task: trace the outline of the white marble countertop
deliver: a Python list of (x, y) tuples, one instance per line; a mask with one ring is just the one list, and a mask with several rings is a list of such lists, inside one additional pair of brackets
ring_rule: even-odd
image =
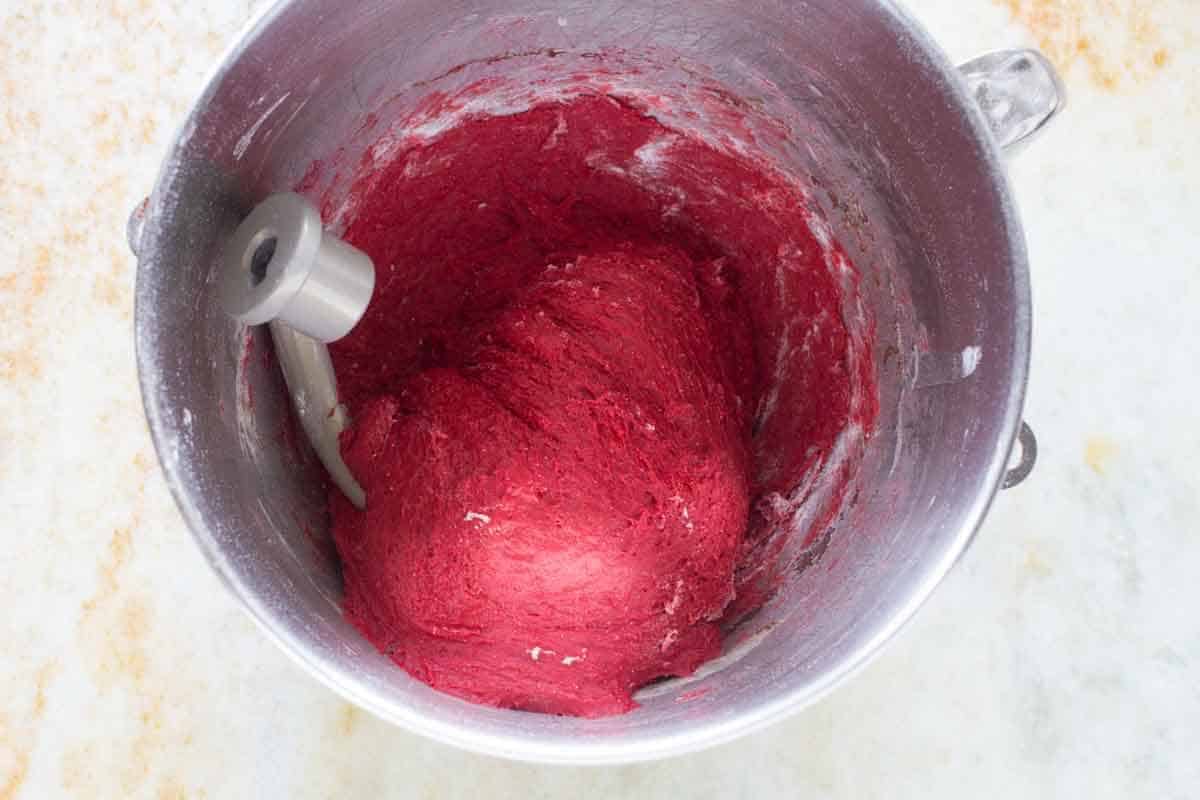
[(973, 549), (907, 631), (864, 673), (805, 714), (717, 750), (655, 764), (607, 769), (542, 768), (464, 754), (390, 727), (346, 705), (269, 644), (219, 585), (191, 541), (158, 472), (137, 393), (131, 326), (135, 263), (124, 242), (125, 216), (150, 187), (169, 137), (198, 91), (204, 74), (257, 5), (246, 0), (17, 1), (0, 6), (0, 507), (6, 534), (1, 558), (0, 799), (60, 797), (747, 797), (1197, 797), (1200, 789), (1200, 383), (1200, 12), (1195, 0), (912, 0), (913, 9), (957, 60), (1001, 46), (1038, 44), (1063, 68), (1072, 96), (1067, 114), (1013, 165), (1013, 181), (1027, 223), (1035, 300), (1035, 354), (1027, 417), (1040, 433), (1041, 460), (1031, 482), (1001, 497)]

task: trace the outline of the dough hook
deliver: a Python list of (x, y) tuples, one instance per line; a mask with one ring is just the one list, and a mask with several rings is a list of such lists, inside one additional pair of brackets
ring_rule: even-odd
[(338, 401), (336, 378), (327, 344), (347, 335), (364, 315), (374, 289), (375, 269), (369, 257), (324, 230), (317, 209), (298, 193), (279, 193), (267, 198), (243, 221), (225, 248), (220, 290), (223, 307), (234, 318), (248, 325), (268, 324), (294, 410), (309, 441), (334, 483), (357, 508), (365, 508), (365, 493), (341, 457), (338, 438), (349, 424), (348, 413)]

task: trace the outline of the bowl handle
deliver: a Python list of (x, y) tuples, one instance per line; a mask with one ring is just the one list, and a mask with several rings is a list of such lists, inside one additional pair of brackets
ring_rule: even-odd
[[(959, 71), (971, 96), (981, 111), (997, 144), (1006, 155), (1014, 155), (1037, 136), (1066, 107), (1067, 97), (1065, 85), (1055, 68), (1044, 55), (1033, 49), (1016, 49), (986, 53), (959, 66)], [(1018, 464), (1006, 472), (1002, 484), (1002, 489), (1011, 489), (1025, 481), (1033, 471), (1038, 455), (1037, 440), (1029, 424), (1022, 422), (1018, 436), (1020, 458)]]
[(1046, 127), (1065, 107), (1067, 95), (1063, 81), (1049, 60), (1037, 50), (1019, 49), (992, 52), (982, 55), (959, 66), (959, 71), (966, 84), (967, 90), (982, 112), (997, 143), (1006, 154), (1010, 155), (1018, 151)]

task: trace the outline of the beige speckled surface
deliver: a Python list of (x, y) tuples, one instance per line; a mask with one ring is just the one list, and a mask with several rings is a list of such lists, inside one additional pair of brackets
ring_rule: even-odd
[(712, 752), (641, 767), (578, 770), (517, 765), (457, 752), (388, 727), (338, 700), (268, 644), (210, 575), (164, 488), (141, 416), (131, 337), (134, 262), (123, 241), (127, 213), (149, 189), (166, 144), (209, 69), (256, 4), (233, 1), (6, 2), (0, 10), (0, 504), (5, 534), (1, 560), (0, 799), (60, 797), (787, 797), (1195, 797), (1200, 790), (1200, 582), (1200, 414), (1196, 410), (1200, 329), (1200, 7), (1192, 0), (922, 0), (910, 6), (958, 60), (1001, 45), (1038, 44), (1063, 67), (1073, 96), (1069, 113), (1013, 166), (1013, 180), (1026, 219), (1034, 270), (1036, 356), (1027, 416), (1039, 431), (1043, 458), (1031, 483), (1001, 498), (972, 551), (905, 634), (861, 676), (804, 715)]

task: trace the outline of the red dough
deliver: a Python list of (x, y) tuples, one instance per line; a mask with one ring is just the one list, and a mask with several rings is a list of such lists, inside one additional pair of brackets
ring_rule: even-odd
[(733, 595), (733, 566), (746, 525), (749, 492), (743, 424), (722, 352), (702, 310), (691, 262), (675, 253), (649, 255), (615, 251), (548, 268), (491, 321), (463, 332), (462, 367), (430, 369), (413, 378), (399, 395), (376, 399), (366, 407), (345, 454), (350, 468), (364, 480), (370, 507), (339, 530), (351, 618), (412, 674), (447, 691), (492, 705), (592, 716), (628, 711), (633, 690), (660, 675), (685, 675), (719, 652), (720, 636), (716, 623)]
[(489, 705), (595, 717), (628, 711), (634, 691), (656, 677), (686, 675), (720, 651), (720, 622), (761, 598), (762, 587), (748, 582), (782, 520), (782, 496), (822, 459), (854, 416), (851, 344), (842, 316), (843, 289), (807, 224), (805, 202), (797, 187), (759, 164), (666, 128), (623, 101), (585, 96), (507, 116), (469, 119), (429, 140), (407, 141), (381, 171), (362, 178), (346, 239), (372, 256), (377, 270), (376, 295), (363, 322), (332, 350), (342, 392), (355, 422), (342, 443), (348, 465), (367, 490), (365, 513), (332, 494), (334, 534), (344, 567), (347, 617), (411, 675), (441, 690)]

